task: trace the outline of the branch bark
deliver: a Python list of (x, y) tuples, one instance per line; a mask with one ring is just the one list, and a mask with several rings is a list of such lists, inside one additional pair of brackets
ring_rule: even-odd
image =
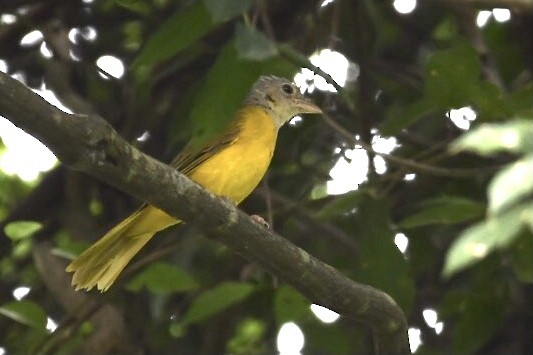
[(42, 142), (55, 153), (59, 160), (70, 168), (87, 173), (155, 206), (180, 219), (196, 225), (208, 236), (228, 246), (245, 258), (257, 263), (298, 290), (311, 301), (335, 311), (344, 316), (367, 324), (372, 330), (377, 349), (384, 354), (409, 354), (406, 317), (391, 297), (379, 290), (350, 280), (332, 267), (320, 261), (280, 236), (260, 226), (230, 203), (203, 189), (172, 168), (142, 153), (122, 139), (106, 121), (97, 115), (86, 115), (68, 114), (49, 104), (18, 81), (0, 72), (0, 114)]

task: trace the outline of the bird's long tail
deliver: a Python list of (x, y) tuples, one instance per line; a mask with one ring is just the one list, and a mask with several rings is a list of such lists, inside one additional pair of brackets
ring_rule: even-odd
[(180, 222), (162, 211), (147, 204), (122, 221), (68, 265), (67, 272), (74, 272), (72, 283), (77, 289), (85, 289), (89, 290), (95, 287), (103, 292), (111, 286), (128, 263), (153, 236), (157, 232)]

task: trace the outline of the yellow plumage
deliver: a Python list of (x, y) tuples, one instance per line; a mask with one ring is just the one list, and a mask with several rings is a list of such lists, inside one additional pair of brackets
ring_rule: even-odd
[[(252, 192), (265, 174), (272, 157), (279, 127), (295, 115), (303, 113), (319, 113), (320, 109), (302, 96), (294, 85), (285, 79), (273, 77), (262, 77), (253, 87), (248, 97), (227, 129), (201, 149), (186, 148), (171, 164), (194, 181), (217, 195), (226, 197), (238, 204)], [(68, 266), (67, 271), (74, 272), (72, 283), (77, 289), (84, 288), (89, 290), (95, 286), (100, 290), (105, 291), (111, 286), (128, 263), (157, 232), (181, 222), (153, 206), (145, 205), (139, 209), (114, 227)]]

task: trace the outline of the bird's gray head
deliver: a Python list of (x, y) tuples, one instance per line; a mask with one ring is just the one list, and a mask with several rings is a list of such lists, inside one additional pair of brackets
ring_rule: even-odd
[(253, 85), (245, 101), (245, 105), (255, 105), (263, 107), (271, 116), (275, 122), (278, 128), (295, 116), (301, 114), (307, 113), (316, 114), (322, 113), (321, 109), (309, 99), (302, 95), (298, 87), (293, 83), (287, 79), (274, 76), (261, 76)]

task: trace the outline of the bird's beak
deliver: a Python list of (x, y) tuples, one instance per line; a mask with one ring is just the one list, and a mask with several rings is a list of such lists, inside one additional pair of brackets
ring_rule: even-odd
[(307, 98), (302, 98), (297, 100), (296, 105), (301, 113), (303, 114), (307, 113), (308, 114), (322, 114), (323, 112), (316, 104), (309, 99)]

